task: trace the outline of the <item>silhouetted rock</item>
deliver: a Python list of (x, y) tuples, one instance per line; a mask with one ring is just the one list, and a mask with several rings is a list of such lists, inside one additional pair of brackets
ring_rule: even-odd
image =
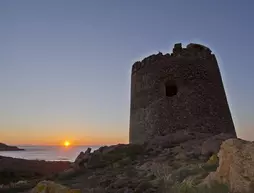
[(84, 167), (85, 165), (83, 164), (87, 163), (87, 162), (89, 159), (91, 155), (91, 148), (89, 148), (84, 152), (86, 153), (82, 152), (81, 152), (75, 160), (74, 163), (74, 167), (79, 167), (77, 168), (81, 167)]

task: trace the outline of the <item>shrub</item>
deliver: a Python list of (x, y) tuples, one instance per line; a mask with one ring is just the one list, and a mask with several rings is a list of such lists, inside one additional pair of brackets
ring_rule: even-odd
[(207, 164), (214, 165), (218, 165), (219, 163), (219, 159), (217, 155), (215, 154), (213, 154), (209, 159), (207, 162)]
[(202, 168), (208, 172), (216, 171), (216, 170), (219, 165), (219, 159), (217, 155), (215, 154), (213, 154), (209, 159), (202, 167)]

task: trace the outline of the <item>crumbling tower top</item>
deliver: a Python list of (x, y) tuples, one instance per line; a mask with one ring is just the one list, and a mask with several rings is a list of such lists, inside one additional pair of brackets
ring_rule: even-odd
[(215, 57), (211, 50), (207, 47), (200, 44), (191, 43), (186, 46), (186, 48), (183, 48), (181, 43), (176, 43), (174, 46), (172, 53), (168, 53), (164, 55), (160, 52), (158, 54), (154, 54), (145, 58), (141, 61), (138, 61), (133, 64), (132, 69), (132, 73), (136, 73), (135, 72), (151, 63), (151, 61), (156, 60), (156, 58), (162, 57), (173, 58), (181, 56), (186, 58), (197, 57), (195, 58), (201, 57), (199, 58), (210, 57)]

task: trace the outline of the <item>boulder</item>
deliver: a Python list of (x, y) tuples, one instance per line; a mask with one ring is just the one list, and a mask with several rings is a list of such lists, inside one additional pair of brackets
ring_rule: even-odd
[(235, 138), (235, 136), (231, 134), (226, 133), (223, 133), (216, 135), (208, 138), (208, 139), (204, 141), (201, 147), (201, 154), (205, 156), (211, 156), (213, 154), (217, 154), (219, 151), (221, 145), (223, 141), (224, 141), (231, 138)]
[(30, 192), (31, 193), (81, 193), (81, 191), (77, 189), (71, 189), (67, 187), (60, 184), (54, 183), (56, 182), (48, 181), (42, 181), (38, 183)]
[(232, 193), (236, 193), (241, 192), (241, 193), (250, 192), (254, 192), (254, 152), (254, 142), (249, 142), (244, 140), (238, 139), (228, 139), (222, 143), (220, 150), (218, 154), (219, 160), (219, 166), (215, 172), (210, 173), (204, 182), (209, 185), (212, 181), (216, 181), (220, 183), (223, 183), (228, 185)]

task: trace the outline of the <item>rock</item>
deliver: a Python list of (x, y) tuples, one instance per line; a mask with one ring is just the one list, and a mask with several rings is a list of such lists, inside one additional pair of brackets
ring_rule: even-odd
[(201, 147), (201, 154), (207, 156), (211, 156), (213, 154), (217, 154), (219, 151), (221, 145), (223, 141), (224, 141), (231, 138), (235, 138), (235, 136), (231, 134), (223, 133), (221, 133), (221, 134), (213, 136), (208, 139), (204, 141)]
[(175, 156), (174, 158), (177, 160), (184, 160), (188, 159), (188, 156), (186, 152), (180, 152), (176, 155)]
[(253, 186), (254, 184), (254, 142), (249, 142), (244, 140), (238, 139), (229, 139), (222, 143), (221, 148), (218, 154), (219, 160), (219, 166), (215, 172), (209, 174), (208, 176), (204, 181), (204, 183), (209, 185), (214, 181), (221, 183), (228, 184), (231, 192), (233, 193), (240, 192), (254, 192)]
[(113, 182), (112, 178), (108, 177), (108, 178), (103, 177), (105, 178), (102, 178), (99, 182), (100, 186), (107, 187), (108, 186)]
[(74, 168), (70, 168), (65, 170), (64, 171), (57, 174), (58, 179), (61, 179), (75, 175), (78, 171)]
[(127, 186), (126, 189), (125, 187), (123, 193), (133, 193), (133, 190), (128, 188)]
[(102, 154), (99, 154), (95, 152), (89, 159), (87, 164), (87, 168), (89, 169), (102, 168), (107, 166), (107, 164), (106, 160), (103, 159)]
[(20, 180), (22, 181), (18, 181), (16, 184), (16, 185), (20, 185), (27, 184), (29, 182), (25, 180)]
[(105, 190), (103, 188), (97, 187), (96, 188), (92, 188), (87, 190), (88, 191), (84, 191), (84, 193), (105, 193)]
[(130, 157), (125, 157), (127, 158), (124, 158), (118, 162), (121, 166), (125, 166), (131, 164), (132, 160), (131, 161)]
[(114, 183), (114, 185), (113, 183), (114, 188), (119, 189), (120, 188), (124, 188), (125, 186), (128, 182), (128, 180), (123, 178), (124, 179), (117, 179)]
[(104, 146), (103, 148), (99, 149), (99, 153), (100, 151), (103, 155), (116, 151), (114, 150), (119, 149), (125, 146), (126, 145), (120, 144), (116, 145), (110, 146)]
[(182, 143), (179, 145), (172, 148), (171, 153), (174, 158), (181, 159), (199, 159), (199, 157), (201, 154), (201, 147), (200, 147), (202, 143), (202, 139), (193, 139)]
[(74, 163), (74, 167), (79, 167), (77, 168), (81, 167), (84, 167), (84, 164), (89, 160), (91, 153), (91, 148), (89, 148), (84, 152), (86, 153), (82, 152), (81, 152), (75, 160)]
[(40, 182), (32, 189), (30, 193), (81, 193), (81, 191), (76, 189), (71, 189), (67, 187), (60, 184), (54, 183), (56, 182), (48, 181), (42, 181)]

